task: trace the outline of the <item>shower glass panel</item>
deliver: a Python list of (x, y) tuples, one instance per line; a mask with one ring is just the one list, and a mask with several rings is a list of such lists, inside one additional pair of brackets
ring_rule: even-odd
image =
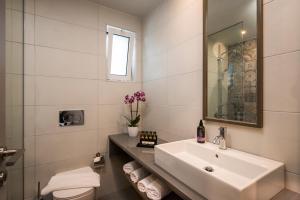
[(0, 200), (24, 200), (24, 160), (23, 156), (24, 142), (23, 125), (24, 113), (24, 62), (24, 4), (23, 0), (0, 0), (0, 147), (5, 147), (8, 149), (18, 150), (16, 154), (2, 157), (0, 165), (0, 170), (6, 172), (7, 178), (3, 185), (0, 188)]

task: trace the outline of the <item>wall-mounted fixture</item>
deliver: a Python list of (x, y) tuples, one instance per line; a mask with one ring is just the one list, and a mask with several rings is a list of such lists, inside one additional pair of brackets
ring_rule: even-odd
[(84, 110), (70, 110), (66, 111), (59, 111), (59, 126), (63, 127), (66, 126), (71, 126), (84, 125)]
[(206, 120), (255, 127), (262, 127), (263, 121), (263, 79), (263, 70), (262, 5), (262, 0), (204, 0), (204, 10), (203, 67), (203, 118)]

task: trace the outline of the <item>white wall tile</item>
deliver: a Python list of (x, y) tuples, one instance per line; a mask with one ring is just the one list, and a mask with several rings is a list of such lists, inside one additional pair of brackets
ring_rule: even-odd
[(24, 78), (24, 105), (35, 105), (35, 76), (27, 75), (25, 75)]
[[(36, 109), (36, 115), (35, 119), (36, 129), (36, 135), (50, 134), (65, 133), (69, 133), (81, 131), (81, 132), (86, 131), (92, 130), (96, 130), (98, 121), (97, 118), (97, 106), (85, 106), (79, 105), (77, 106), (37, 106)], [(79, 126), (61, 127), (59, 125), (59, 111), (63, 111), (64, 110), (84, 110), (84, 125)]]
[(173, 106), (169, 108), (169, 132), (173, 134), (180, 135), (182, 136), (182, 140), (184, 138), (191, 138), (195, 137), (196, 131), (196, 127), (197, 127), (199, 123), (199, 119), (201, 119), (201, 109), (196, 107), (178, 106)]
[(288, 52), (298, 50), (300, 49), (300, 27), (296, 25), (299, 24), (298, 20), (300, 17), (299, 6), (300, 8), (300, 1), (296, 0), (276, 0), (264, 6), (264, 56), (274, 55)]
[(24, 136), (27, 137), (35, 135), (35, 106), (24, 106)]
[(27, 200), (27, 198), (31, 200), (35, 198), (33, 197), (36, 197), (37, 191), (37, 183), (35, 181), (35, 167), (27, 167), (25, 168), (24, 169), (24, 196)]
[(276, 143), (277, 140), (273, 139), (275, 138), (271, 138), (269, 139), (263, 143), (262, 147), (262, 151), (260, 155), (279, 161), (283, 162), (287, 171), (290, 171), (297, 174), (300, 174), (300, 161), (299, 159), (295, 159), (295, 155), (299, 155), (300, 153), (299, 145), (297, 143), (285, 140), (283, 140), (279, 143), (285, 148), (280, 149)]
[(101, 129), (116, 128), (122, 128), (126, 127), (126, 122), (124, 117), (122, 116), (127, 115), (128, 117), (129, 113), (128, 110), (125, 110), (125, 105), (123, 108), (123, 105), (100, 105), (99, 107), (98, 105), (99, 120), (98, 124)]
[(201, 106), (202, 104), (202, 99), (201, 101), (202, 93), (202, 89), (198, 86), (201, 86), (202, 82), (202, 71), (199, 70), (191, 73), (183, 74), (179, 76), (170, 77), (168, 80), (168, 104), (171, 105), (182, 105)]
[[(135, 56), (137, 60), (141, 60), (143, 56), (143, 43), (142, 39), (136, 39), (135, 42)], [(141, 66), (138, 67), (142, 68)]]
[[(300, 155), (300, 150), (299, 146), (300, 138), (299, 131), (300, 133), (300, 113), (272, 112), (264, 112), (264, 118), (265, 124), (263, 130), (263, 136), (260, 140), (263, 142), (262, 146), (262, 150), (261, 154), (265, 156), (276, 160), (283, 161), (286, 165), (287, 170), (295, 173), (300, 174), (300, 159), (295, 159), (295, 155)], [(280, 138), (280, 146), (284, 148), (278, 148), (278, 138)]]
[(89, 54), (76, 52), (57, 49), (45, 47), (41, 47), (37, 46), (36, 49), (36, 61), (35, 59), (36, 67), (36, 74), (39, 75), (51, 76), (62, 77), (87, 78), (92, 79), (97, 79), (98, 77), (97, 55), (93, 55)]
[(25, 0), (24, 3), (24, 9), (26, 13), (29, 13), (34, 14), (35, 12), (35, 0)]
[(5, 81), (5, 85), (6, 91), (8, 91), (5, 96), (6, 101), (5, 101), (7, 106), (18, 106), (23, 105), (23, 77), (22, 75), (12, 74), (6, 74)]
[(139, 83), (110, 81), (103, 81), (100, 88), (99, 97), (100, 101), (99, 104), (121, 104), (125, 101), (124, 100), (125, 95), (130, 94), (128, 95), (133, 95), (134, 92), (141, 90), (141, 84)]
[(99, 31), (98, 33), (99, 49), (99, 55), (104, 56), (106, 55), (106, 30), (104, 31)]
[(133, 69), (132, 76), (132, 78), (133, 82), (137, 82), (142, 83), (143, 80), (142, 79), (143, 73), (142, 75), (143, 71), (143, 69), (142, 65), (143, 67), (142, 59), (136, 59), (136, 61), (132, 69)]
[(15, 42), (5, 42), (5, 63), (6, 61), (5, 67), (5, 71), (6, 73), (17, 74), (22, 74), (23, 72), (23, 48), (22, 44)]
[(58, 21), (36, 16), (35, 29), (36, 40), (36, 44), (38, 45), (56, 48), (71, 50), (82, 52), (97, 54), (97, 41), (98, 34), (97, 30), (90, 29)]
[(5, 3), (6, 8), (12, 9), (20, 11), (24, 10), (23, 9), (23, 2), (19, 0), (6, 0)]
[(152, 106), (145, 110), (145, 113), (143, 121), (143, 126), (145, 130), (153, 130), (158, 131), (158, 135), (159, 137), (161, 136), (161, 132), (168, 130), (169, 126), (169, 108), (166, 106)]
[(170, 33), (168, 29), (159, 29), (159, 28), (154, 32), (152, 32), (150, 36), (144, 36), (143, 39), (144, 39), (143, 44), (143, 50), (144, 58), (148, 58), (151, 56), (155, 56), (160, 55), (166, 52), (168, 48), (169, 43), (168, 42), (170, 37)]
[(35, 46), (33, 45), (25, 44), (24, 47), (24, 74), (29, 75), (35, 75)]
[(33, 14), (29, 14), (25, 13), (24, 16), (24, 42), (27, 44), (34, 44), (35, 40), (34, 42), (35, 35), (34, 30), (34, 23), (35, 21), (34, 16)]
[(144, 38), (145, 36), (147, 37), (157, 30), (164, 26), (170, 19), (171, 13), (171, 9), (168, 9), (169, 1), (163, 1), (160, 5), (155, 8), (143, 18), (143, 34)]
[(97, 131), (85, 131), (83, 132), (76, 132), (60, 134), (53, 134), (36, 136), (36, 157), (38, 165), (43, 164), (75, 158), (79, 156), (90, 155), (94, 154), (96, 152), (97, 144)]
[(99, 55), (98, 58), (98, 78), (101, 80), (105, 80), (107, 77), (107, 70), (106, 61), (106, 57), (101, 55)]
[(24, 166), (26, 167), (30, 167), (35, 165), (35, 136), (28, 136), (24, 137), (24, 146), (25, 150), (24, 157)]
[(21, 134), (23, 133), (23, 106), (19, 105), (20, 106), (7, 106), (5, 110), (5, 119), (6, 139), (10, 140), (10, 142), (6, 142), (9, 144), (7, 144), (8, 148), (21, 148), (23, 143), (23, 139)]
[(23, 169), (17, 168), (14, 169), (10, 168), (9, 172), (10, 180), (11, 181), (7, 182), (7, 187), (11, 189), (11, 191), (8, 196), (8, 198), (15, 199), (23, 199), (23, 190), (21, 189), (23, 185)]
[(98, 132), (98, 145), (97, 147), (99, 152), (104, 153), (104, 152), (108, 152), (108, 136), (114, 134), (119, 134), (121, 131), (124, 132), (124, 128), (123, 130), (119, 127), (109, 127), (111, 128), (107, 128), (99, 129)]
[[(200, 34), (202, 34), (203, 30), (202, 19), (202, 12), (199, 12), (199, 10), (202, 10), (202, 1), (194, 1), (190, 6), (179, 13), (170, 21), (169, 22), (166, 29), (167, 29), (167, 34), (168, 36), (166, 42), (168, 43), (168, 47), (170, 48), (174, 47), (179, 44)], [(172, 35), (172, 37), (169, 36)]]
[(135, 32), (137, 33), (137, 37), (140, 38), (141, 36), (141, 21), (138, 17), (119, 11), (103, 6), (99, 5), (99, 29), (102, 30), (106, 30), (106, 25), (116, 26), (117, 27), (131, 31)]
[(146, 18), (145, 17), (143, 23), (145, 34), (147, 34), (154, 31), (159, 28), (163, 28), (164, 25), (170, 21), (180, 13), (192, 5), (193, 2), (197, 1), (201, 3), (202, 3), (202, 0), (201, 1), (197, 0), (184, 0), (186, 1), (178, 0), (171, 0), (167, 1), (162, 1), (162, 3), (149, 13)]
[(163, 105), (167, 105), (168, 103), (168, 86), (167, 79), (157, 79), (159, 80), (148, 81), (143, 84), (143, 89), (146, 94), (147, 102), (147, 103), (155, 106)]
[(143, 66), (143, 80), (145, 81), (157, 79), (164, 77), (166, 77), (167, 73), (167, 57), (165, 54), (161, 54), (161, 55), (154, 56), (144, 59)]
[(66, 78), (46, 77), (40, 76), (36, 78), (36, 105), (96, 105), (97, 103), (97, 87), (97, 80), (78, 79), (70, 78)]
[(98, 12), (98, 4), (91, 1), (79, 0), (72, 0), (71, 4), (69, 0), (38, 0), (36, 3), (36, 14), (40, 16), (44, 16), (45, 17), (67, 22), (83, 26), (97, 29), (98, 26), (97, 22)]
[(169, 49), (167, 57), (168, 75), (173, 75), (185, 73), (194, 71), (201, 68), (202, 64), (202, 35), (199, 35), (194, 38), (193, 38), (182, 44), (173, 49)]
[(23, 16), (21, 11), (6, 9), (5, 19), (6, 21), (5, 33), (6, 41), (23, 42)]
[(300, 112), (300, 92), (299, 88), (300, 82), (300, 51), (296, 52), (265, 58), (264, 67), (264, 110), (280, 111), (295, 112)]

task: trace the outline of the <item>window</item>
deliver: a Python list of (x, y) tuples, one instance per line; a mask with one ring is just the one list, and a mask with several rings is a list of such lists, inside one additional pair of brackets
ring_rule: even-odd
[(108, 74), (107, 72), (107, 77), (109, 80), (113, 80), (130, 81), (132, 77), (133, 53), (134, 49), (135, 37), (135, 33), (111, 26), (107, 26), (106, 48), (107, 64)]

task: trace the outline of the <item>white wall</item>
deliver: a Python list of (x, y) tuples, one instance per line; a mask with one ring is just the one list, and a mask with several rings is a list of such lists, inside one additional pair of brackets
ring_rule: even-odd
[[(57, 172), (90, 164), (91, 159), (97, 151), (106, 152), (107, 134), (123, 132), (126, 123), (121, 116), (124, 112), (122, 100), (126, 93), (131, 93), (141, 88), (141, 22), (139, 18), (102, 6), (92, 1), (84, 0), (36, 0), (26, 0), (25, 29), (25, 144), (26, 151), (25, 156), (25, 198), (31, 199), (36, 193), (37, 182), (41, 181), (42, 187), (46, 184), (50, 176)], [(114, 82), (106, 80), (105, 55), (105, 38), (106, 24), (123, 28), (137, 33), (137, 71), (134, 82)], [(68, 109), (85, 109), (85, 126), (58, 128), (58, 111)]]
[[(169, 0), (164, 2), (144, 20), (143, 77), (143, 88), (148, 96), (148, 110), (144, 122), (145, 128), (158, 130), (159, 136), (168, 140), (176, 140), (195, 137), (197, 124), (202, 115), (202, 0)], [(218, 132), (217, 128), (222, 125), (228, 127), (229, 139), (231, 147), (284, 162), (286, 166), (286, 187), (292, 190), (300, 192), (300, 79), (300, 29), (298, 20), (300, 16), (300, 0), (270, 0), (264, 2), (264, 115), (264, 128), (260, 129), (208, 122), (206, 124), (208, 137), (210, 141)]]

